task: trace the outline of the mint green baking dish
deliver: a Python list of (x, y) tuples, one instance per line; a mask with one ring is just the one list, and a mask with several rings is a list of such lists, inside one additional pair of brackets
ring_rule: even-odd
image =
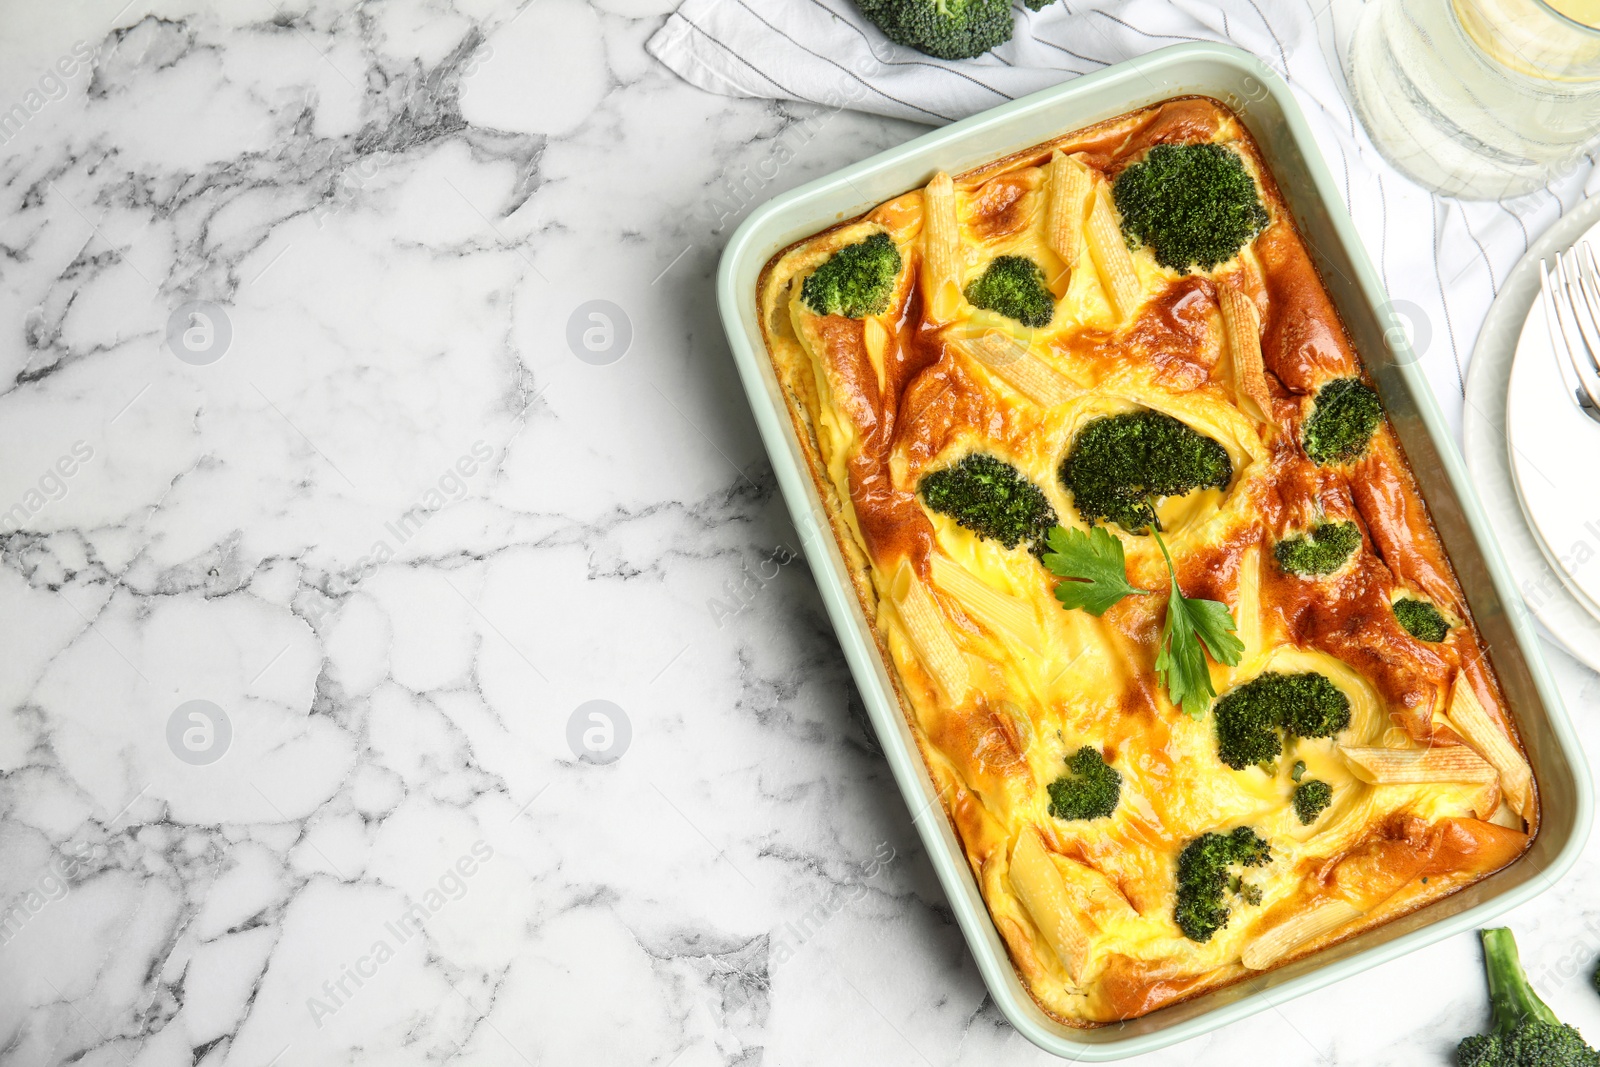
[[(749, 217), (732, 237), (720, 263), (716, 288), (723, 322), (764, 442), (835, 629), (893, 773), (989, 991), (1009, 1021), (1031, 1042), (1056, 1055), (1089, 1063), (1126, 1058), (1186, 1040), (1481, 924), (1540, 893), (1570, 869), (1589, 835), (1592, 800), (1586, 765), (1509, 572), (1425, 378), (1387, 307), (1387, 298), (1297, 104), (1284, 82), (1259, 59), (1232, 47), (1199, 43), (1167, 48), (1051, 88), (933, 132), (774, 199)], [(1333, 301), (1374, 377), (1467, 596), (1523, 735), (1542, 797), (1542, 825), (1529, 852), (1508, 868), (1455, 895), (1299, 962), (1128, 1022), (1083, 1031), (1060, 1024), (1035, 1005), (1012, 967), (917, 749), (813, 484), (758, 327), (756, 282), (764, 265), (785, 246), (926, 182), (937, 169), (957, 173), (1081, 127), (1172, 97), (1195, 94), (1214, 97), (1240, 113), (1268, 160)]]

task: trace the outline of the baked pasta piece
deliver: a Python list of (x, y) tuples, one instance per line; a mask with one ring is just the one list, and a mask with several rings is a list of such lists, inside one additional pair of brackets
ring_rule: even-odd
[[(758, 297), (766, 342), (812, 471), (920, 748), (1015, 966), (1038, 1003), (1062, 1021), (1085, 1026), (1133, 1017), (1317, 950), (1452, 893), (1515, 860), (1538, 827), (1538, 793), (1482, 642), (1396, 437), (1249, 134), (1231, 112), (1210, 99), (1181, 98), (1106, 122), (959, 176), (946, 175), (785, 250), (765, 268)], [(1171, 581), (1186, 599), (1214, 601), (1233, 623), (1228, 662), (1200, 653), (1200, 693), (1175, 706), (1160, 653)], [(1074, 538), (1102, 554), (1116, 593), (1057, 597), (1059, 546)]]

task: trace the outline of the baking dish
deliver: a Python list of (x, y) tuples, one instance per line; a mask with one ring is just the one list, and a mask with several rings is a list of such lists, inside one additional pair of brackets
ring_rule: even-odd
[[(1592, 802), (1583, 760), (1462, 463), (1411, 351), (1386, 314), (1387, 301), (1295, 102), (1283, 82), (1262, 62), (1226, 45), (1190, 44), (1163, 50), (975, 116), (786, 194), (757, 211), (734, 233), (719, 268), (718, 299), (732, 349), (777, 476), (874, 727), (989, 990), (1008, 1019), (1031, 1041), (1052, 1053), (1084, 1061), (1104, 1061), (1140, 1054), (1191, 1037), (1475, 925), (1543, 890), (1570, 867), (1587, 836)], [(1491, 654), (1539, 781), (1545, 814), (1539, 835), (1520, 861), (1459, 893), (1299, 962), (1127, 1022), (1084, 1031), (1058, 1023), (1033, 1003), (1014, 971), (918, 752), (807, 467), (759, 329), (756, 300), (758, 275), (768, 260), (783, 247), (923, 183), (936, 170), (960, 172), (1086, 125), (1173, 97), (1195, 94), (1213, 97), (1236, 111), (1259, 143), (1327, 289), (1380, 391)]]

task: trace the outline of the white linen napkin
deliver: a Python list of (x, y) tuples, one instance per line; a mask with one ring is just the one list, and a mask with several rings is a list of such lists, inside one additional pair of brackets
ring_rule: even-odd
[(649, 51), (680, 76), (707, 91), (729, 96), (793, 100), (828, 110), (850, 109), (938, 125), (1166, 45), (1193, 40), (1229, 42), (1262, 58), (1289, 82), (1303, 109), (1391, 296), (1394, 314), (1408, 329), (1440, 403), (1458, 434), (1466, 363), (1487, 306), (1531, 239), (1600, 184), (1592, 161), (1541, 191), (1511, 201), (1474, 203), (1433, 196), (1393, 171), (1371, 145), (1348, 103), (1335, 37), (1349, 30), (1360, 6), (1341, 0), (1318, 11), (1297, 0), (1094, 0), (1060, 0), (1035, 13), (1016, 3), (1014, 40), (984, 56), (964, 61), (941, 61), (890, 42), (849, 0), (686, 0), (647, 44)]

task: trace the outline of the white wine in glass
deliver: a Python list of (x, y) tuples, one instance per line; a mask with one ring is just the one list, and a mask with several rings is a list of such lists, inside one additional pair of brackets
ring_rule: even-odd
[(1376, 146), (1399, 170), (1439, 193), (1471, 199), (1501, 199), (1534, 191), (1576, 163), (1600, 134), (1600, 0), (1371, 0), (1363, 11), (1346, 61), (1358, 112)]

